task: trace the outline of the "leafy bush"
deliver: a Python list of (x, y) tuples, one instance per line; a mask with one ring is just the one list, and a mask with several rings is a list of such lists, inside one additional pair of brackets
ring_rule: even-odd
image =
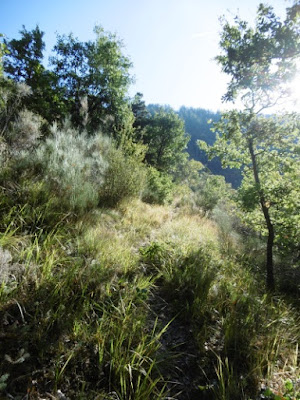
[(224, 199), (228, 199), (230, 194), (230, 187), (225, 181), (224, 177), (222, 176), (206, 174), (202, 174), (200, 177), (197, 185), (193, 187), (195, 194), (195, 200), (198, 207), (202, 208), (204, 212), (211, 212), (217, 206), (219, 202), (224, 201)]
[(159, 204), (163, 204), (168, 203), (172, 200), (172, 196), (175, 186), (172, 181), (172, 178), (168, 174), (160, 172), (153, 167), (149, 167), (147, 174), (147, 184), (142, 196), (143, 201), (150, 203)]
[(261, 398), (272, 400), (299, 400), (300, 398), (300, 393), (295, 387), (295, 386), (291, 380), (287, 380), (285, 383), (284, 391), (283, 395), (282, 393), (278, 394), (274, 393), (271, 389), (267, 388), (264, 392)]
[(108, 153), (107, 157), (109, 165), (104, 174), (104, 180), (99, 190), (99, 205), (108, 206), (114, 206), (126, 199), (134, 197), (139, 197), (143, 189), (146, 176), (146, 171), (144, 166), (136, 155), (125, 155), (121, 149), (112, 147)]

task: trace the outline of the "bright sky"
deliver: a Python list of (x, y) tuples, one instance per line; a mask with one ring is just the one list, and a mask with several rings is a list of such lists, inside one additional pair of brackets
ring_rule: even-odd
[[(0, 32), (5, 34), (9, 39), (18, 38), (18, 33), (24, 24), (27, 30), (31, 30), (38, 24), (41, 30), (45, 32), (46, 47), (49, 53), (56, 41), (56, 33), (65, 34), (72, 32), (83, 42), (94, 38), (93, 29), (96, 24), (102, 25), (105, 30), (117, 33), (124, 43), (125, 47), (124, 51), (130, 58), (134, 66), (131, 72), (135, 77), (137, 83), (129, 90), (132, 96), (137, 92), (143, 92), (146, 103), (168, 104), (177, 109), (182, 105), (213, 110), (228, 108), (220, 100), (226, 89), (227, 78), (213, 59), (219, 52), (218, 46), (220, 29), (218, 18), (222, 15), (236, 14), (239, 10), (240, 16), (248, 21), (254, 20), (259, 0), (106, 0), (0, 0), (1, 27)], [(274, 7), (276, 14), (284, 16), (286, 7), (292, 4), (288, 0), (271, 0), (267, 2)]]

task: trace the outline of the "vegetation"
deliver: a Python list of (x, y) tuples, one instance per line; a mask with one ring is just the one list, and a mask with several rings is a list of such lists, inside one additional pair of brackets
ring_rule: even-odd
[(178, 113), (178, 115), (184, 120), (186, 132), (191, 136), (187, 149), (190, 157), (201, 162), (213, 175), (220, 175), (225, 177), (227, 183), (230, 183), (235, 188), (239, 188), (241, 181), (241, 173), (239, 169), (233, 168), (222, 168), (220, 157), (215, 157), (211, 159), (208, 159), (206, 152), (200, 148), (197, 143), (199, 139), (212, 146), (216, 139), (216, 133), (212, 131), (210, 123), (219, 121), (221, 116), (219, 112), (213, 112), (208, 110), (191, 108), (185, 107), (181, 107)]
[[(286, 72), (290, 77), (297, 54), (296, 6), (289, 8), (286, 22), (280, 23), (270, 8), (259, 7), (257, 24), (255, 31), (238, 18), (234, 25), (224, 22), (221, 47), (225, 53), (217, 59), (232, 78), (226, 96), (230, 100), (243, 90), (246, 108), (216, 117), (213, 130), (209, 134), (203, 120), (216, 116), (210, 112), (182, 108), (177, 115), (169, 106), (146, 105), (140, 92), (132, 99), (128, 98), (130, 59), (122, 53), (122, 43), (115, 35), (95, 27), (96, 40), (82, 43), (72, 35), (58, 37), (48, 70), (43, 63), (43, 32), (37, 27), (31, 32), (22, 27), (20, 39), (6, 40), (0, 47), (0, 58), (4, 60), (0, 72), (0, 371), (0, 399), (101, 399), (105, 400), (186, 399), (254, 400), (263, 399), (300, 399), (298, 342), (300, 333), (299, 295), (300, 291), (299, 262), (299, 119), (298, 115), (263, 116), (258, 111), (265, 107)], [(194, 144), (188, 148), (189, 135), (195, 140), (206, 140), (201, 145), (210, 156), (217, 155), (224, 166), (237, 167), (230, 180), (242, 173), (242, 182), (236, 191), (222, 176), (212, 174), (202, 163), (191, 158)], [(261, 284), (265, 274), (265, 237), (268, 241), (267, 283), (269, 291)], [(265, 86), (259, 81), (262, 71), (269, 80)], [(279, 70), (269, 67), (275, 59)], [(275, 287), (273, 280), (273, 268), (277, 278)]]
[[(247, 23), (236, 17), (234, 25), (230, 25), (227, 21), (223, 21), (223, 31), (220, 44), (224, 53), (216, 58), (222, 66), (223, 71), (230, 75), (231, 80), (224, 98), (232, 102), (241, 92), (244, 109), (241, 113), (234, 111), (224, 114), (220, 123), (215, 125), (215, 129), (220, 133), (216, 142), (210, 151), (211, 156), (215, 154), (222, 158), (224, 166), (243, 167), (244, 177), (241, 189), (242, 194), (241, 199), (245, 209), (253, 209), (258, 205), (262, 212), (267, 232), (266, 268), (267, 274), (267, 287), (274, 290), (273, 251), (275, 232), (279, 235), (285, 230), (276, 227), (282, 222), (288, 230), (299, 232), (299, 219), (294, 217), (294, 212), (298, 202), (294, 197), (299, 190), (293, 186), (289, 192), (289, 205), (277, 207), (283, 196), (283, 190), (291, 179), (296, 183), (300, 173), (299, 166), (299, 118), (285, 114), (280, 119), (261, 117), (260, 113), (282, 100), (286, 95), (286, 82), (293, 77), (296, 70), (296, 61), (300, 51), (297, 19), (293, 10), (297, 10), (296, 3), (290, 10), (284, 23), (280, 23), (272, 9), (261, 4), (258, 11), (255, 29), (249, 28)], [(272, 211), (274, 204), (281, 216)], [(207, 144), (202, 142), (202, 148), (207, 149)]]

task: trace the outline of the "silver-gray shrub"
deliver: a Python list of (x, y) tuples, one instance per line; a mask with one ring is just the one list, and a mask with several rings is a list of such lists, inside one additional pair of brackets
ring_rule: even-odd
[(41, 136), (41, 128), (44, 121), (42, 117), (26, 109), (20, 111), (15, 121), (11, 124), (10, 135), (10, 142), (11, 151), (16, 152), (25, 150), (29, 150), (36, 146), (38, 140)]
[(58, 129), (56, 125), (52, 127), (52, 135), (43, 142), (36, 150), (33, 162), (39, 167), (44, 179), (50, 184), (51, 189), (61, 200), (61, 204), (69, 210), (79, 212), (95, 207), (98, 203), (98, 192), (104, 180), (104, 174), (108, 166), (106, 156), (111, 146), (110, 139), (101, 135), (89, 136), (85, 133), (80, 133), (67, 124), (62, 129)]
[(5, 78), (1, 80), (0, 101), (0, 135), (6, 138), (9, 137), (11, 123), (14, 121), (22, 106), (22, 99), (27, 96), (31, 95), (31, 90), (29, 86), (24, 83), (16, 83), (13, 81)]
[(4, 135), (0, 135), (0, 168), (3, 168), (10, 163), (14, 164), (19, 163), (23, 160), (31, 157), (31, 151), (38, 146), (41, 135), (41, 127), (44, 121), (40, 116), (28, 110), (25, 109), (20, 112), (13, 122), (11, 122)]
[(42, 122), (42, 118), (27, 110), (21, 110), (22, 99), (31, 94), (31, 88), (24, 83), (14, 83), (13, 81), (6, 79), (2, 79), (1, 83), (0, 98), (0, 168), (4, 168), (9, 159), (16, 156), (16, 151), (30, 147), (40, 135), (40, 129)]
[(13, 286), (17, 283), (18, 279), (24, 274), (25, 269), (24, 265), (23, 265), (13, 262), (13, 258), (11, 254), (8, 250), (4, 249), (0, 246), (0, 285), (4, 283), (4, 284), (8, 285)]

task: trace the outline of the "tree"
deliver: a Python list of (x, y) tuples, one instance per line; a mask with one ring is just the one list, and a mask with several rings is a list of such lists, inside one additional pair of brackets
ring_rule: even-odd
[(44, 32), (41, 31), (38, 26), (30, 32), (26, 30), (25, 25), (20, 32), (21, 39), (4, 40), (8, 50), (8, 54), (4, 62), (5, 71), (8, 77), (19, 82), (24, 82), (29, 85), (34, 79), (36, 74), (38, 74), (41, 67), (43, 56), (43, 52), (45, 48), (45, 44), (43, 40)]
[(57, 78), (58, 87), (64, 92), (64, 102), (68, 113), (70, 114), (72, 122), (76, 127), (80, 126), (82, 121), (82, 116), (80, 112), (81, 108), (81, 101), (87, 93), (87, 76), (89, 68), (88, 63), (88, 46), (84, 43), (75, 38), (71, 34), (67, 36), (57, 36), (57, 42), (54, 48), (56, 55), (50, 58), (50, 61), (54, 69), (54, 72)]
[(129, 58), (123, 54), (122, 50), (124, 46), (121, 40), (116, 35), (109, 32), (105, 32), (101, 26), (96, 26), (95, 31), (96, 35), (96, 39), (93, 50), (92, 57), (92, 61), (91, 65), (96, 79), (92, 81), (96, 92), (100, 89), (105, 94), (109, 101), (104, 106), (109, 114), (109, 115), (114, 117), (114, 130), (122, 129), (124, 122), (123, 118), (127, 119), (128, 107), (127, 91), (132, 81), (129, 71), (132, 66), (132, 64)]
[(147, 124), (150, 117), (150, 113), (148, 110), (144, 100), (143, 99), (143, 94), (138, 92), (134, 97), (131, 103), (131, 107), (135, 120), (133, 125), (136, 130), (138, 133), (140, 136), (143, 129)]
[(82, 125), (83, 119), (80, 111), (82, 107), (82, 100), (86, 98), (88, 113), (88, 129), (93, 132), (100, 127), (113, 132), (117, 137), (117, 131), (123, 128), (125, 119), (127, 119), (128, 107), (126, 95), (131, 79), (129, 72), (131, 66), (131, 62), (122, 52), (123, 44), (115, 35), (109, 32), (105, 32), (101, 27), (96, 27), (95, 30), (96, 37), (95, 41), (81, 42), (71, 34), (68, 36), (58, 36), (57, 43), (54, 48), (56, 55), (51, 58), (51, 63), (58, 78), (58, 83), (60, 87), (65, 89), (65, 101), (69, 108), (73, 122), (77, 127)]
[[(2, 42), (0, 42), (0, 78), (4, 77), (3, 76), (3, 57), (6, 53), (7, 52), (6, 45)], [(0, 33), (0, 39), (3, 38), (4, 35)]]
[(31, 94), (23, 98), (22, 105), (41, 116), (51, 123), (55, 120), (64, 118), (66, 113), (66, 108), (63, 101), (63, 93), (59, 88), (57, 84), (57, 78), (54, 73), (46, 69), (43, 65), (43, 52), (45, 48), (45, 44), (43, 40), (44, 32), (42, 32), (38, 26), (31, 31), (27, 31), (24, 25), (20, 32), (21, 38), (19, 39), (5, 40), (5, 44), (7, 48), (7, 53), (4, 58), (4, 69), (6, 77), (18, 83), (24, 83), (31, 88)]
[(82, 42), (72, 35), (58, 35), (53, 55), (50, 59), (51, 69), (46, 69), (43, 63), (43, 53), (45, 46), (43, 39), (44, 34), (38, 26), (31, 31), (27, 31), (24, 26), (20, 33), (22, 38), (5, 41), (8, 53), (4, 58), (4, 68), (6, 77), (15, 81), (26, 83), (31, 89), (31, 94), (24, 99), (23, 106), (34, 112), (39, 114), (51, 123), (55, 120), (63, 121), (69, 114), (75, 127), (87, 128), (89, 132), (95, 132), (99, 127), (117, 137), (127, 124), (128, 116), (131, 111), (128, 103), (127, 94), (128, 87), (132, 80), (129, 71), (131, 64), (130, 60), (122, 53), (123, 43), (113, 34), (105, 31), (100, 27), (95, 28), (96, 39), (94, 41)]
[[(280, 242), (283, 235), (280, 226), (283, 218), (286, 226), (295, 226), (299, 223), (293, 214), (293, 207), (299, 207), (296, 200), (300, 193), (295, 193), (293, 187), (284, 194), (284, 188), (291, 178), (295, 179), (299, 172), (299, 116), (285, 115), (279, 120), (274, 117), (264, 117), (259, 114), (268, 108), (285, 100), (288, 96), (287, 83), (296, 73), (296, 61), (299, 56), (299, 29), (297, 23), (299, 19), (299, 4), (288, 9), (285, 21), (281, 22), (274, 13), (272, 7), (267, 7), (261, 4), (258, 9), (255, 28), (248, 27), (248, 23), (236, 17), (233, 24), (223, 19), (223, 28), (220, 44), (223, 53), (216, 57), (224, 72), (231, 77), (226, 94), (222, 97), (226, 101), (233, 101), (240, 95), (244, 108), (242, 112), (234, 111), (223, 114), (220, 122), (214, 125), (214, 129), (217, 133), (217, 140), (211, 148), (201, 141), (200, 147), (206, 150), (210, 157), (219, 156), (224, 166), (243, 168), (244, 177), (239, 191), (241, 202), (245, 210), (252, 211), (259, 207), (267, 236), (266, 261), (266, 282), (268, 290), (274, 289), (273, 248), (275, 241)], [(288, 206), (286, 206), (284, 196), (288, 196)]]
[(290, 94), (285, 83), (296, 75), (296, 65), (295, 60), (299, 55), (300, 47), (299, 38), (300, 30), (297, 23), (299, 19), (299, 4), (295, 5), (287, 10), (287, 16), (284, 22), (280, 21), (271, 7), (260, 4), (258, 8), (255, 28), (249, 27), (248, 23), (236, 17), (233, 25), (223, 18), (223, 30), (221, 36), (220, 46), (224, 53), (215, 58), (221, 66), (223, 71), (231, 77), (226, 93), (222, 99), (226, 101), (234, 101), (239, 95), (243, 102), (245, 109), (257, 114), (287, 98)]
[(160, 171), (171, 173), (189, 156), (184, 150), (186, 149), (189, 138), (185, 133), (183, 122), (174, 111), (165, 111), (162, 107), (159, 111), (154, 113), (149, 119), (143, 131), (142, 140), (148, 147), (146, 154), (146, 161)]

